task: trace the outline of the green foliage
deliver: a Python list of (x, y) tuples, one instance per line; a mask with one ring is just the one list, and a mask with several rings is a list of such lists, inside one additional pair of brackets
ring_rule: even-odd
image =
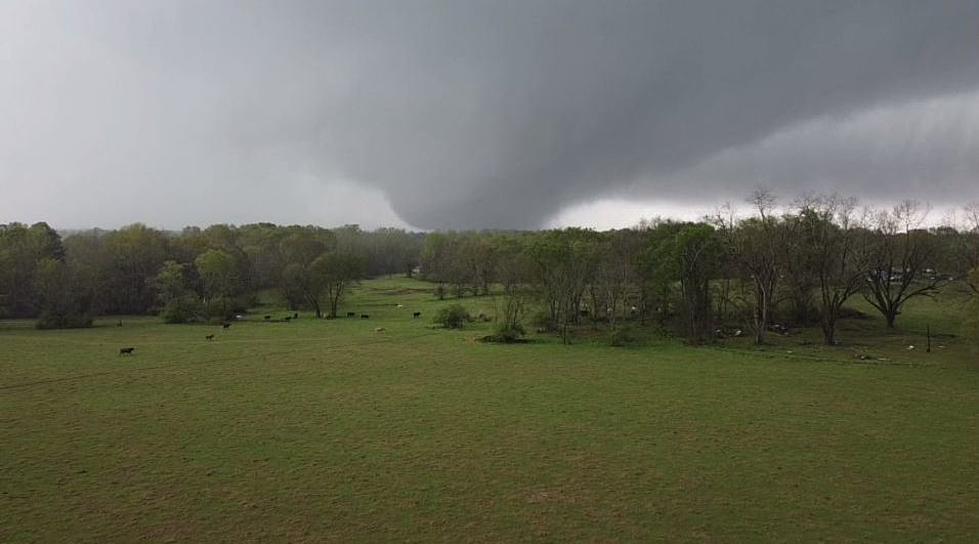
[(41, 311), (37, 324), (38, 328), (48, 329), (89, 327), (92, 323), (92, 319), (89, 311), (90, 302), (81, 296), (79, 291), (75, 287), (75, 279), (73, 273), (65, 263), (57, 259), (45, 258), (38, 263), (37, 278), (37, 287)]
[(105, 298), (105, 309), (111, 313), (134, 314), (143, 314), (156, 307), (157, 294), (152, 281), (168, 257), (169, 243), (164, 233), (140, 224), (135, 224), (106, 234), (104, 240), (106, 285), (102, 291)]
[(28, 226), (17, 223), (0, 226), (0, 315), (14, 317), (34, 317), (41, 310), (37, 283), (40, 263), (47, 259), (63, 261), (65, 257), (60, 235), (44, 222)]
[(680, 226), (673, 236), (659, 238), (654, 249), (655, 262), (653, 274), (658, 285), (678, 284), (685, 335), (688, 340), (695, 343), (709, 341), (713, 325), (711, 280), (716, 278), (722, 264), (723, 248), (715, 231), (711, 226), (704, 224), (689, 224)]
[(161, 316), (164, 322), (170, 324), (176, 324), (187, 323), (200, 320), (205, 313), (205, 310), (201, 302), (195, 295), (189, 294), (184, 294), (171, 299), (166, 302), (161, 312)]
[(483, 341), (497, 343), (518, 343), (524, 341), (524, 337), (526, 332), (522, 325), (518, 324), (510, 326), (501, 322), (494, 327), (494, 333), (483, 338)]
[[(310, 264), (310, 272), (314, 279), (314, 290), (317, 297), (325, 293), (328, 300), (330, 317), (337, 317), (339, 307), (347, 290), (351, 283), (363, 277), (366, 268), (365, 261), (361, 256), (351, 252), (343, 252), (338, 250), (321, 255)], [(314, 302), (317, 309), (317, 316), (319, 316), (319, 302)]]
[(628, 326), (610, 331), (608, 341), (611, 346), (620, 347), (631, 345), (637, 342), (637, 337), (634, 330)]
[(433, 319), (433, 322), (449, 329), (462, 329), (466, 324), (472, 320), (467, 310), (461, 304), (452, 304), (439, 309)]
[(214, 317), (229, 318), (234, 311), (234, 296), (237, 292), (239, 287), (238, 271), (233, 257), (226, 251), (211, 249), (200, 255), (195, 261), (195, 266), (202, 280), (207, 314)]
[(93, 317), (83, 314), (63, 314), (53, 313), (44, 309), (35, 324), (37, 329), (63, 329), (86, 328), (91, 327), (93, 323)]

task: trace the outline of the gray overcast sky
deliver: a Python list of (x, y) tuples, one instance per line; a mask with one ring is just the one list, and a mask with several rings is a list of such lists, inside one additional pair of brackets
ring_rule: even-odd
[(784, 1), (742, 0), (623, 1), (518, 0), (388, 1), (45, 1), (0, 1), (0, 222), (46, 220), (59, 227), (114, 226), (136, 221), (162, 226), (258, 221), (433, 228), (528, 227), (557, 224), (626, 225), (646, 213), (685, 214), (743, 196), (761, 184), (788, 199), (802, 192), (840, 190), (876, 203), (912, 196), (941, 207), (979, 198), (979, 0)]

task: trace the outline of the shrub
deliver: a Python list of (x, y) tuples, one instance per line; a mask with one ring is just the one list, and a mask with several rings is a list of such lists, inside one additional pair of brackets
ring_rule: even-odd
[(198, 320), (203, 312), (201, 303), (195, 296), (189, 295), (183, 295), (169, 301), (162, 310), (161, 315), (165, 323), (174, 324), (186, 323)]
[(637, 340), (636, 336), (633, 330), (629, 328), (620, 328), (612, 331), (609, 335), (609, 344), (612, 346), (620, 347), (634, 344)]
[(87, 328), (92, 326), (93, 320), (91, 316), (84, 314), (59, 314), (51, 312), (44, 312), (39, 318), (35, 325), (37, 329), (58, 329)]
[(462, 329), (471, 318), (465, 308), (459, 304), (453, 304), (439, 309), (432, 321), (446, 328), (455, 329)]
[(494, 334), (486, 337), (482, 340), (489, 342), (504, 343), (516, 343), (524, 341), (522, 337), (527, 333), (522, 326), (518, 324), (514, 326), (507, 326), (501, 323), (496, 328)]

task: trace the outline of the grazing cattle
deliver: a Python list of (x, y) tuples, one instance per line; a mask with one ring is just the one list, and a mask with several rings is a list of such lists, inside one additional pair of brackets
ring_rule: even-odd
[(375, 327), (375, 332), (384, 332), (385, 330), (385, 328), (383, 327), (377, 327), (376, 329)]
[(293, 319), (297, 319), (299, 318), (299, 314), (298, 313), (294, 313), (293, 318)]
[(360, 315), (361, 319), (368, 319), (370, 318), (369, 314), (362, 314)]
[(210, 334), (205, 336), (205, 339), (209, 341), (214, 339), (215, 335), (214, 334)]
[(222, 323), (222, 328), (225, 329), (229, 329), (231, 325), (231, 323)]
[(122, 320), (119, 320), (117, 324), (117, 327), (122, 327), (123, 325), (123, 324)]
[(413, 318), (418, 318), (420, 317), (422, 313), (419, 311), (417, 311), (413, 313)]
[(346, 315), (348, 318), (351, 317), (355, 317), (355, 312), (347, 312)]
[(265, 315), (264, 318), (267, 321), (272, 319), (272, 316), (270, 315)]
[(284, 321), (288, 322), (291, 321), (292, 317), (290, 316), (286, 316), (284, 319)]
[(125, 348), (120, 348), (119, 353), (120, 356), (125, 355), (132, 355), (134, 351), (135, 347), (123, 347)]
[(398, 308), (402, 308), (405, 306), (402, 304), (397, 304), (396, 307)]

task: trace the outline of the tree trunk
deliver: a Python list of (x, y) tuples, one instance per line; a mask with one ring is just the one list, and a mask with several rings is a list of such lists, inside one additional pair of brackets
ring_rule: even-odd
[(835, 320), (831, 320), (830, 318), (823, 318), (822, 329), (824, 337), (824, 341), (825, 345), (830, 346), (836, 346), (835, 337)]
[(894, 329), (897, 315), (898, 312), (895, 310), (888, 310), (885, 314), (886, 321), (888, 329)]

